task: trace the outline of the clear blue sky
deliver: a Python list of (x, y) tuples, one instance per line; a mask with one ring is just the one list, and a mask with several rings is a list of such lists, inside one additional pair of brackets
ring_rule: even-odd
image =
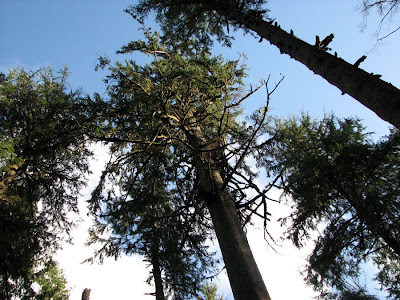
[[(80, 88), (89, 93), (98, 92), (103, 94), (105, 87), (103, 83), (104, 73), (94, 71), (98, 55), (106, 55), (116, 60), (115, 51), (125, 44), (139, 36), (138, 25), (122, 10), (133, 2), (129, 0), (0, 0), (0, 73), (19, 66), (29, 69), (51, 66), (56, 70), (69, 65), (70, 76), (69, 83), (73, 89)], [(367, 71), (382, 74), (382, 79), (400, 88), (400, 78), (399, 74), (400, 58), (398, 54), (400, 43), (400, 33), (394, 35), (388, 39), (386, 43), (374, 50), (375, 40), (373, 35), (376, 28), (376, 17), (371, 15), (366, 33), (361, 33), (362, 15), (357, 9), (362, 0), (324, 0), (270, 0), (268, 6), (271, 11), (270, 16), (276, 19), (283, 29), (288, 30), (293, 29), (296, 36), (308, 42), (313, 43), (317, 34), (322, 38), (334, 32), (335, 38), (330, 47), (351, 64), (364, 54), (369, 57), (360, 66)], [(237, 58), (241, 52), (248, 56), (249, 80), (255, 83), (260, 79), (265, 79), (271, 74), (271, 83), (277, 82), (283, 74), (286, 78), (274, 95), (270, 104), (271, 114), (283, 116), (298, 114), (303, 110), (319, 118), (325, 113), (333, 112), (340, 117), (355, 116), (362, 118), (369, 131), (376, 132), (378, 136), (388, 133), (388, 124), (347, 95), (342, 96), (339, 90), (311, 72), (306, 67), (284, 55), (266, 41), (259, 43), (257, 39), (238, 31), (232, 49), (217, 47), (215, 51), (231, 58)], [(262, 105), (265, 100), (261, 92), (247, 107)], [(302, 295), (300, 290), (295, 290), (296, 295)], [(281, 299), (277, 290), (275, 299)]]

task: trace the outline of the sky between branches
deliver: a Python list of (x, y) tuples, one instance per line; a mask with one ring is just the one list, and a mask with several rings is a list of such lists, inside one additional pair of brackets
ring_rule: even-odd
[[(124, 10), (133, 1), (127, 0), (84, 0), (55, 1), (47, 0), (30, 1), (0, 0), (0, 73), (19, 66), (29, 69), (51, 66), (56, 71), (67, 65), (70, 73), (69, 82), (72, 89), (81, 88), (90, 94), (98, 92), (105, 97), (104, 73), (94, 71), (98, 55), (108, 56), (113, 60), (118, 59), (114, 53), (123, 45), (140, 37), (139, 26)], [(246, 54), (249, 77), (247, 83), (255, 83), (271, 75), (271, 83), (278, 82), (283, 75), (285, 79), (270, 101), (270, 114), (285, 117), (293, 114), (298, 115), (304, 110), (315, 117), (322, 117), (324, 113), (334, 112), (339, 117), (357, 116), (363, 119), (368, 131), (376, 132), (377, 137), (388, 133), (388, 124), (346, 94), (342, 96), (339, 90), (311, 72), (307, 68), (285, 55), (281, 55), (277, 49), (265, 41), (261, 43), (249, 35), (245, 36), (239, 31), (231, 49), (216, 47), (215, 52), (230, 58), (238, 58), (241, 53)], [(330, 46), (343, 58), (349, 62), (354, 62), (364, 54), (368, 58), (360, 65), (364, 70), (383, 75), (382, 79), (400, 87), (398, 72), (400, 65), (398, 51), (400, 44), (400, 34), (394, 34), (376, 49), (374, 33), (379, 19), (371, 13), (366, 31), (360, 32), (363, 19), (361, 12), (357, 9), (362, 0), (319, 1), (270, 0), (268, 7), (271, 11), (270, 16), (276, 19), (282, 28), (288, 31), (293, 30), (295, 35), (310, 43), (314, 42), (316, 33), (322, 38), (333, 32), (336, 36)], [(118, 290), (121, 299), (149, 299), (143, 294), (154, 290), (144, 284), (148, 270), (138, 257), (125, 259), (118, 262), (108, 261), (106, 266), (82, 266), (78, 264), (91, 253), (83, 248), (87, 223), (83, 223), (81, 228), (75, 232), (77, 245), (66, 247), (59, 257), (70, 282), (76, 287), (71, 299), (78, 299), (84, 287), (92, 288), (92, 300), (107, 299)], [(298, 273), (306, 254), (297, 252), (288, 246), (279, 249), (281, 254), (276, 256), (263, 240), (262, 230), (249, 230), (249, 237), (255, 256), (273, 299), (289, 299), (292, 295), (304, 300), (313, 295), (310, 289), (305, 287)], [(250, 110), (263, 104), (265, 100), (263, 91), (247, 102), (246, 109)], [(277, 213), (271, 217), (273, 221), (288, 213), (281, 206), (270, 207)], [(227, 297), (230, 292), (226, 277), (222, 274), (219, 284)], [(100, 170), (103, 166), (101, 159), (93, 164), (96, 170)], [(90, 191), (90, 185), (82, 199), (82, 209)], [(292, 288), (287, 288), (287, 281), (292, 282)], [(90, 182), (94, 184), (97, 179), (93, 177)], [(156, 28), (154, 24), (148, 23), (150, 27)], [(271, 226), (278, 226), (271, 221)]]

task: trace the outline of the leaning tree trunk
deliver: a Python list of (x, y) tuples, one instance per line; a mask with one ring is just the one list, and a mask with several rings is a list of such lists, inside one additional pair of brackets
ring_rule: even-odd
[(236, 5), (230, 1), (224, 0), (217, 1), (203, 0), (202, 2), (205, 7), (214, 10), (218, 13), (227, 17), (231, 22), (253, 31), (262, 38), (267, 40), (272, 44), (278, 47), (281, 52), (287, 54), (292, 58), (303, 64), (316, 74), (320, 75), (330, 83), (338, 88), (344, 93), (348, 94), (373, 111), (381, 118), (400, 129), (400, 90), (389, 83), (382, 80), (377, 76), (366, 72), (357, 66), (362, 60), (354, 64), (351, 64), (340, 58), (325, 51), (318, 45), (313, 46), (296, 37), (293, 33), (289, 33), (281, 29), (276, 23), (268, 22), (257, 16), (243, 13), (239, 9), (235, 9)]
[(209, 210), (227, 271), (232, 291), (236, 300), (269, 300), (271, 299), (265, 285), (240, 222), (233, 200), (228, 190), (224, 187), (224, 183), (221, 174), (214, 165), (213, 155), (213, 151), (202, 152), (201, 149), (205, 142), (200, 127), (192, 128), (189, 138), (189, 142), (194, 150), (193, 157), (198, 173), (201, 191), (198, 196), (202, 200), (206, 203)]

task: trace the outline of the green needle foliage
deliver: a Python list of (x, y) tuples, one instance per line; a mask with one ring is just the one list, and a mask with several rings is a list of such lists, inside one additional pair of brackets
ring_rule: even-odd
[(67, 288), (67, 281), (62, 270), (59, 267), (57, 263), (53, 261), (50, 261), (45, 268), (44, 268), (35, 275), (35, 281), (39, 286), (39, 292), (36, 294), (35, 299), (44, 300), (62, 300), (69, 299), (70, 293), (70, 289)]
[(218, 292), (218, 286), (215, 284), (211, 283), (208, 281), (206, 281), (203, 285), (201, 289), (201, 292), (204, 297), (202, 298), (205, 300), (223, 300), (223, 296), (219, 295)]
[(232, 21), (218, 10), (226, 11), (228, 7), (240, 11), (244, 14), (248, 14), (254, 17), (254, 19), (265, 17), (268, 11), (262, 7), (268, 2), (265, 0), (241, 0), (237, 1), (217, 0), (184, 1), (180, 0), (141, 0), (136, 4), (129, 7), (126, 11), (136, 18), (143, 20), (151, 13), (156, 13), (156, 20), (160, 24), (163, 34), (163, 41), (169, 44), (173, 44), (178, 46), (182, 49), (186, 49), (194, 44), (199, 48), (210, 48), (213, 44), (213, 39), (216, 38), (218, 42), (222, 42), (225, 45), (230, 46), (233, 38), (230, 34), (230, 28), (237, 29), (241, 27), (248, 33), (251, 32), (246, 27)]
[[(242, 84), (244, 70), (237, 61), (225, 61), (220, 57), (211, 57), (208, 52), (199, 50), (194, 47), (183, 49), (163, 46), (158, 36), (146, 31), (146, 41), (132, 42), (122, 48), (120, 53), (141, 52), (149, 56), (148, 64), (141, 65), (130, 58), (112, 65), (104, 58), (100, 60), (102, 67), (108, 67), (110, 74), (106, 79), (110, 100), (105, 104), (103, 133), (92, 138), (110, 143), (111, 157), (97, 188), (93, 193), (90, 205), (91, 211), (96, 217), (97, 225), (92, 231), (92, 243), (99, 241), (104, 245), (97, 253), (98, 257), (137, 253), (143, 255), (153, 266), (152, 276), (156, 284), (156, 295), (162, 299), (162, 294), (157, 292), (157, 277), (162, 276), (164, 286), (178, 299), (183, 299), (200, 290), (199, 283), (205, 278), (214, 264), (205, 244), (205, 239), (211, 237), (211, 219), (207, 209), (207, 197), (215, 198), (220, 193), (230, 193), (229, 201), (234, 201), (244, 224), (250, 220), (250, 216), (266, 201), (265, 191), (261, 191), (252, 182), (256, 175), (244, 161), (257, 146), (257, 140), (264, 132), (267, 108), (262, 108), (249, 119), (253, 128), (238, 120), (241, 102), (256, 91), (251, 91), (244, 95)], [(249, 200), (246, 194), (246, 189), (256, 189), (257, 197)], [(226, 181), (218, 187), (215, 181), (215, 173)], [(234, 209), (232, 218), (238, 218)]]
[(314, 121), (307, 114), (298, 119), (278, 120), (271, 130), (278, 136), (267, 150), (260, 156), (270, 173), (278, 176), (276, 180), (277, 184), (289, 198), (294, 207), (294, 212), (282, 221), (288, 225), (287, 235), (297, 247), (301, 247), (304, 241), (311, 237), (311, 233), (324, 228), (317, 240), (305, 271), (306, 281), (322, 292), (327, 286), (333, 286), (340, 291), (349, 290), (350, 279), (359, 277), (362, 263), (368, 261), (373, 262), (379, 270), (375, 277), (394, 299), (400, 296), (400, 187), (399, 183), (400, 173), (400, 140), (398, 132), (394, 131), (387, 137), (375, 143), (365, 134), (359, 120), (349, 119), (340, 120), (332, 116), (327, 116), (321, 121)]
[[(101, 261), (105, 255), (118, 257), (121, 253), (142, 255), (152, 266), (152, 270), (148, 282), (154, 280), (156, 287), (156, 299), (165, 299), (166, 292), (175, 299), (187, 299), (192, 293), (200, 288), (199, 283), (203, 281), (215, 263), (207, 249), (205, 241), (209, 233), (208, 227), (197, 213), (188, 207), (175, 189), (170, 190), (167, 186), (173, 179), (175, 175), (167, 161), (157, 150), (156, 154), (149, 152), (145, 155), (136, 155), (129, 158), (130, 162), (118, 165), (116, 161), (108, 168), (118, 168), (118, 171), (109, 177), (109, 183), (116, 188), (109, 189), (105, 199), (97, 192), (104, 187), (98, 186), (92, 197), (93, 204), (104, 203), (103, 207), (91, 208), (98, 214), (97, 227), (92, 230), (90, 243), (102, 242), (103, 246), (96, 254)], [(111, 232), (111, 237), (102, 239), (101, 234), (108, 228)], [(140, 165), (140, 174), (131, 174), (136, 163)], [(120, 160), (124, 154), (120, 153), (115, 153)], [(142, 164), (143, 159), (146, 163)]]
[(84, 183), (84, 173), (88, 173), (87, 157), (91, 154), (86, 148), (86, 141), (82, 132), (82, 126), (87, 118), (85, 111), (87, 100), (78, 92), (68, 91), (67, 78), (67, 69), (55, 75), (48, 69), (27, 72), (22, 69), (16, 69), (1, 77), (0, 84), (0, 166), (1, 170), (0, 179), (0, 291), (4, 297), (30, 295), (32, 291), (30, 285), (36, 269), (46, 264), (64, 236), (74, 224), (69, 217), (70, 212), (77, 212), (77, 196)]
[[(194, 44), (197, 49), (204, 48), (210, 49), (215, 39), (229, 46), (232, 39), (229, 35), (230, 29), (242, 29), (246, 32), (258, 37), (260, 43), (264, 39), (279, 49), (281, 54), (286, 54), (326, 80), (344, 93), (349, 95), (374, 112), (380, 117), (400, 129), (400, 90), (389, 83), (359, 68), (360, 63), (367, 57), (363, 56), (355, 63), (346, 61), (328, 52), (332, 50), (329, 46), (334, 37), (334, 33), (320, 39), (316, 34), (315, 44), (308, 43), (295, 36), (292, 29), (286, 31), (279, 26), (279, 20), (275, 21), (271, 16), (267, 16), (268, 10), (263, 7), (267, 4), (267, 0), (139, 0), (127, 10), (134, 17), (144, 19), (148, 16), (154, 17), (161, 27), (164, 34), (164, 41), (181, 46), (188, 50), (190, 44)], [(373, 1), (379, 6), (384, 5), (384, 18), (389, 16), (398, 9), (398, 0), (390, 1)], [(332, 72), (332, 65), (341, 70), (340, 72)], [(368, 3), (372, 1), (363, 1)]]

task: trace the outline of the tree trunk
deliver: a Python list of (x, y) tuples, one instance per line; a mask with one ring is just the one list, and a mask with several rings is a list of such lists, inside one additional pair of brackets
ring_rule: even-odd
[(245, 234), (241, 226), (236, 210), (235, 206), (229, 194), (225, 191), (220, 193), (216, 196), (208, 195), (210, 196), (207, 202), (207, 206), (211, 215), (218, 240), (222, 253), (233, 293), (236, 300), (255, 299), (263, 299), (267, 300), (271, 299), (269, 295), (252, 253)]
[(155, 284), (155, 288), (156, 300), (165, 300), (164, 292), (160, 266), (157, 256), (153, 256), (151, 260), (153, 268), (153, 275)]
[(85, 288), (82, 294), (82, 298), (80, 299), (84, 300), (88, 300), (90, 299), (90, 295), (91, 289)]
[(201, 147), (206, 143), (201, 130), (198, 126), (191, 129), (188, 135), (189, 141), (194, 150), (193, 154), (194, 162), (196, 166), (200, 184), (199, 198), (206, 203), (210, 213), (223, 257), (233, 294), (236, 300), (270, 300), (270, 297), (249, 245), (245, 234), (243, 230), (232, 198), (230, 194), (224, 186), (223, 178), (214, 163), (213, 155), (215, 156), (214, 151), (201, 152)]
[[(4, 285), (3, 289), (4, 291), (4, 295), (4, 299), (9, 299), (9, 291), (8, 274), (7, 267), (5, 262), (3, 262), (3, 276), (2, 281)], [(1, 292), (3, 292), (3, 291), (0, 291)]]
[(163, 285), (161, 269), (159, 259), (159, 248), (158, 229), (156, 225), (154, 223), (153, 228), (153, 241), (151, 257), (151, 261), (153, 268), (153, 275), (155, 284), (155, 288), (156, 300), (165, 300), (164, 290)]
[(234, 4), (226, 6), (224, 1), (222, 5), (216, 2), (207, 0), (202, 2), (210, 9), (216, 10), (220, 15), (224, 15), (231, 21), (236, 24), (253, 31), (263, 38), (267, 40), (272, 44), (278, 47), (281, 52), (287, 54), (292, 58), (303, 64), (316, 74), (320, 75), (330, 83), (338, 88), (344, 93), (348, 94), (373, 111), (381, 118), (400, 129), (400, 90), (392, 85), (361, 69), (357, 65), (351, 64), (323, 50), (316, 46), (311, 45), (293, 35), (288, 33), (275, 24), (266, 21), (260, 18), (256, 18), (252, 15), (247, 15), (236, 9)]

